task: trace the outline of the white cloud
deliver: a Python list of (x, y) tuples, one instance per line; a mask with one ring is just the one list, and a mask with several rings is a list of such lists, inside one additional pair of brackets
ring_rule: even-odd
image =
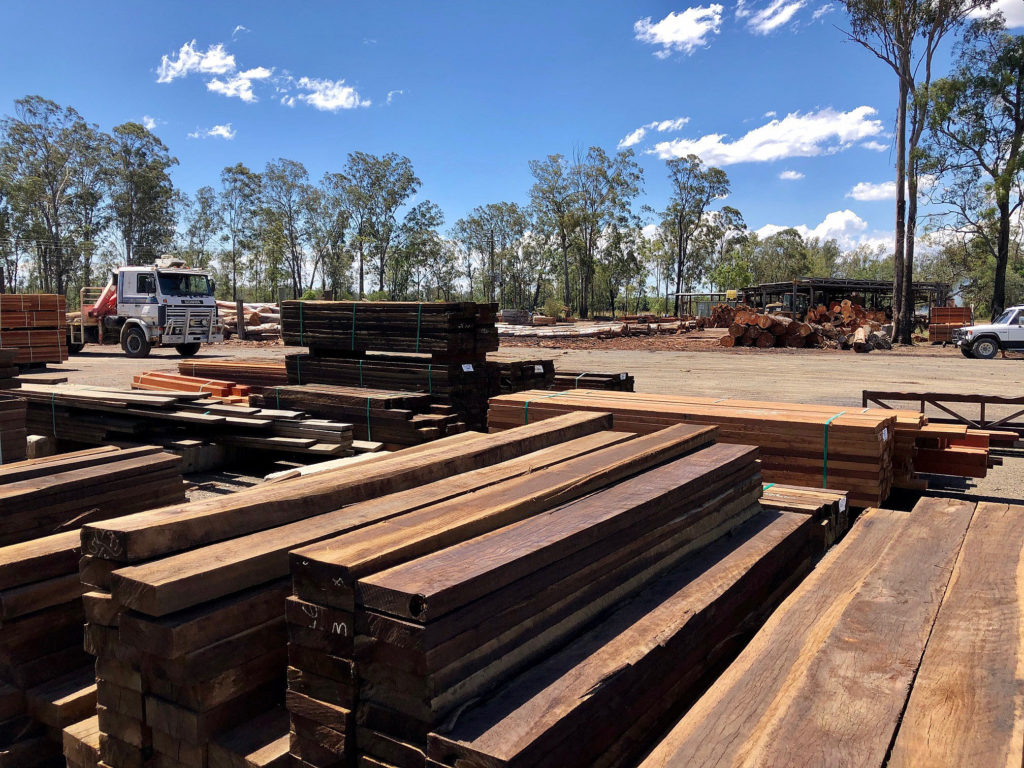
[(831, 2), (830, 2), (818, 7), (813, 13), (812, 20), (816, 21), (833, 12), (836, 10), (836, 4)]
[(810, 157), (842, 151), (856, 142), (883, 133), (883, 124), (873, 117), (877, 110), (867, 106), (861, 106), (847, 112), (840, 112), (830, 108), (802, 114), (794, 112), (752, 130), (735, 141), (728, 141), (726, 134), (709, 134), (697, 139), (675, 139), (658, 143), (650, 152), (666, 159), (694, 154), (710, 165), (722, 166), (746, 162), (768, 162), (793, 157)]
[(236, 132), (232, 127), (231, 122), (223, 125), (214, 125), (211, 129), (203, 130), (197, 127), (194, 131), (187, 134), (187, 138), (196, 139), (211, 137), (231, 140), (236, 137)]
[(344, 79), (336, 81), (303, 77), (296, 80), (296, 87), (308, 93), (300, 94), (296, 97), (321, 111), (336, 111), (340, 109), (349, 109), (370, 106), (370, 100), (362, 100), (355, 88), (345, 85)]
[(142, 124), (146, 129), (146, 130), (151, 132), (155, 130), (157, 126), (157, 120), (149, 115), (144, 115), (142, 118)]
[(251, 32), (248, 28), (242, 25), (237, 25), (233, 30), (231, 35), (233, 40), (235, 40), (238, 34), (244, 32)]
[(1002, 13), (1007, 28), (1017, 28), (1024, 27), (1024, 3), (1019, 0), (995, 0), (990, 8), (986, 10), (977, 10), (971, 15), (979, 18), (991, 15), (997, 11)]
[[(743, 8), (741, 18), (749, 17), (747, 24), (748, 29), (757, 34), (766, 35), (787, 24), (799, 10), (806, 6), (804, 0), (796, 0), (792, 2), (785, 0), (774, 0), (765, 8), (753, 13)], [(741, 11), (738, 6), (737, 15), (741, 16)]]
[(234, 56), (226, 52), (222, 44), (211, 45), (205, 52), (196, 51), (196, 39), (181, 46), (176, 58), (172, 58), (166, 55), (162, 56), (161, 63), (157, 69), (158, 83), (169, 83), (178, 78), (183, 77), (193, 72), (198, 72), (206, 74), (223, 74), (233, 71), (236, 67)]
[(773, 110), (767, 112), (762, 116), (765, 118), (772, 119), (777, 117), (777, 112)]
[(862, 182), (857, 183), (846, 195), (846, 196), (862, 202), (890, 200), (895, 200), (896, 196), (896, 185), (895, 181), (889, 181), (880, 183)]
[(665, 59), (674, 51), (690, 54), (696, 49), (707, 45), (709, 35), (718, 34), (721, 26), (723, 5), (713, 4), (708, 6), (698, 6), (689, 8), (679, 13), (671, 12), (663, 19), (655, 23), (648, 17), (636, 21), (634, 25), (635, 38), (642, 42), (660, 46), (660, 50), (655, 52), (655, 56)]
[(876, 141), (869, 141), (861, 143), (861, 146), (867, 149), (880, 152), (885, 151), (889, 149), (889, 145)]
[(805, 178), (805, 174), (797, 171), (791, 170), (785, 170), (779, 174), (779, 179), (783, 180), (792, 181), (800, 180)]
[(771, 224), (766, 225), (755, 231), (761, 237), (767, 237), (789, 228), (797, 230), (805, 239), (814, 238), (821, 240), (835, 239), (843, 248), (849, 248), (871, 239), (864, 236), (868, 228), (868, 224), (850, 209), (828, 213), (820, 224), (812, 228), (805, 225), (798, 225), (790, 227)]
[(386, 103), (391, 104), (393, 99), (395, 96), (404, 95), (404, 91), (399, 89), (400, 90), (392, 90), (388, 91), (386, 98)]
[(681, 117), (673, 119), (660, 121), (654, 121), (638, 128), (631, 132), (618, 143), (618, 148), (622, 149), (635, 145), (644, 139), (648, 131), (653, 130), (659, 132), (673, 132), (682, 129), (689, 121), (689, 117)]
[(271, 75), (273, 70), (263, 67), (257, 67), (237, 73), (225, 80), (214, 78), (207, 82), (206, 86), (208, 90), (229, 97), (237, 97), (245, 102), (252, 103), (258, 101), (253, 91), (253, 81), (268, 79)]

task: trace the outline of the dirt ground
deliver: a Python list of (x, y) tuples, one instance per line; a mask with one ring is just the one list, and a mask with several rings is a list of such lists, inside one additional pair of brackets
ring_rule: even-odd
[[(564, 343), (586, 348), (566, 349), (516, 343), (503, 345), (498, 356), (552, 357), (558, 370), (604, 372), (627, 372), (635, 376), (636, 390), (657, 393), (677, 393), (749, 399), (779, 400), (860, 407), (862, 390), (935, 391), (1016, 396), (1024, 394), (1024, 359), (969, 360), (954, 349), (922, 345), (913, 348), (858, 354), (852, 352), (786, 349), (726, 349), (681, 336), (646, 338), (655, 348), (619, 348), (623, 341), (640, 342), (646, 339), (612, 340), (582, 339)], [(180, 358), (173, 350), (156, 349), (147, 360), (130, 360), (115, 348), (88, 347), (63, 365), (50, 367), (50, 372), (65, 372), (72, 383), (106, 386), (129, 386), (132, 375), (147, 370), (174, 371)], [(1001, 451), (1005, 464), (992, 470), (987, 478), (941, 492), (1013, 500), (1024, 500), (1024, 449)], [(205, 348), (196, 359), (222, 357), (280, 359), (288, 352), (304, 350), (264, 342), (256, 344), (233, 341)]]

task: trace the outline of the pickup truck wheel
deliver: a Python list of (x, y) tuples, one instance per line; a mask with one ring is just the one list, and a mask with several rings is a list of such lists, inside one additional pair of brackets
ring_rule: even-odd
[(183, 357), (190, 357), (195, 355), (199, 350), (202, 345), (198, 342), (194, 342), (190, 343), (176, 344), (175, 348), (179, 355)]
[(973, 356), (982, 359), (991, 359), (995, 357), (999, 349), (998, 344), (995, 340), (988, 338), (984, 338), (974, 342), (972, 349)]
[(966, 347), (961, 347), (960, 350), (963, 356), (967, 358), (974, 359), (974, 355), (972, 351)]
[(137, 326), (133, 326), (126, 331), (121, 344), (123, 350), (128, 358), (145, 358), (150, 354), (151, 346), (145, 332)]

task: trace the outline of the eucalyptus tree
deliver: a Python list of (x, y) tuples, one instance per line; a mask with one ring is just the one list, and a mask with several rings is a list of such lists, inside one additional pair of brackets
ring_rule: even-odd
[(507, 302), (506, 288), (511, 281), (521, 285), (523, 277), (520, 273), (519, 252), (522, 240), (529, 228), (529, 220), (526, 212), (514, 202), (498, 202), (476, 207), (466, 216), (455, 223), (453, 231), (463, 246), (480, 258), (482, 268), (477, 272), (483, 276), (483, 297), (488, 301), (498, 301), (504, 306)]
[(342, 174), (329, 172), (324, 175), (317, 186), (308, 188), (303, 203), (305, 209), (304, 222), (304, 233), (312, 255), (313, 262), (310, 283), (315, 284), (318, 272), (322, 287), (338, 290), (348, 285), (348, 277), (351, 267), (351, 258), (346, 248), (346, 234), (349, 227), (349, 211), (345, 203), (345, 189), (349, 180)]
[(221, 176), (220, 210), (224, 225), (224, 236), (229, 246), (227, 256), (232, 288), (232, 299), (238, 299), (238, 280), (241, 269), (242, 245), (252, 241), (255, 231), (262, 186), (260, 176), (241, 163), (222, 169)]
[(534, 179), (530, 192), (531, 209), (538, 232), (550, 238), (555, 244), (559, 253), (564, 306), (572, 307), (570, 269), (570, 252), (574, 233), (578, 225), (577, 193), (573, 186), (571, 165), (563, 155), (554, 154), (541, 161), (530, 161), (529, 167)]
[(308, 182), (308, 172), (302, 163), (283, 158), (268, 163), (262, 175), (262, 204), (273, 213), (281, 225), (284, 237), (287, 272), (294, 296), (299, 297), (305, 289), (304, 246), (305, 215), (308, 209), (306, 202), (310, 189)]
[(209, 186), (204, 186), (197, 189), (194, 196), (181, 195), (180, 217), (183, 228), (182, 250), (190, 262), (191, 266), (204, 269), (209, 268), (213, 255), (213, 245), (224, 226), (224, 219), (216, 190)]

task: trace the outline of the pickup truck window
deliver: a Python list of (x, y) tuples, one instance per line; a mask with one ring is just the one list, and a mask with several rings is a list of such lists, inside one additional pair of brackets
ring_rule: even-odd
[(1015, 322), (1015, 318), (1017, 314), (1017, 310), (1013, 309), (1010, 309), (1005, 311), (997, 318), (993, 321), (993, 324), (1011, 324)]

